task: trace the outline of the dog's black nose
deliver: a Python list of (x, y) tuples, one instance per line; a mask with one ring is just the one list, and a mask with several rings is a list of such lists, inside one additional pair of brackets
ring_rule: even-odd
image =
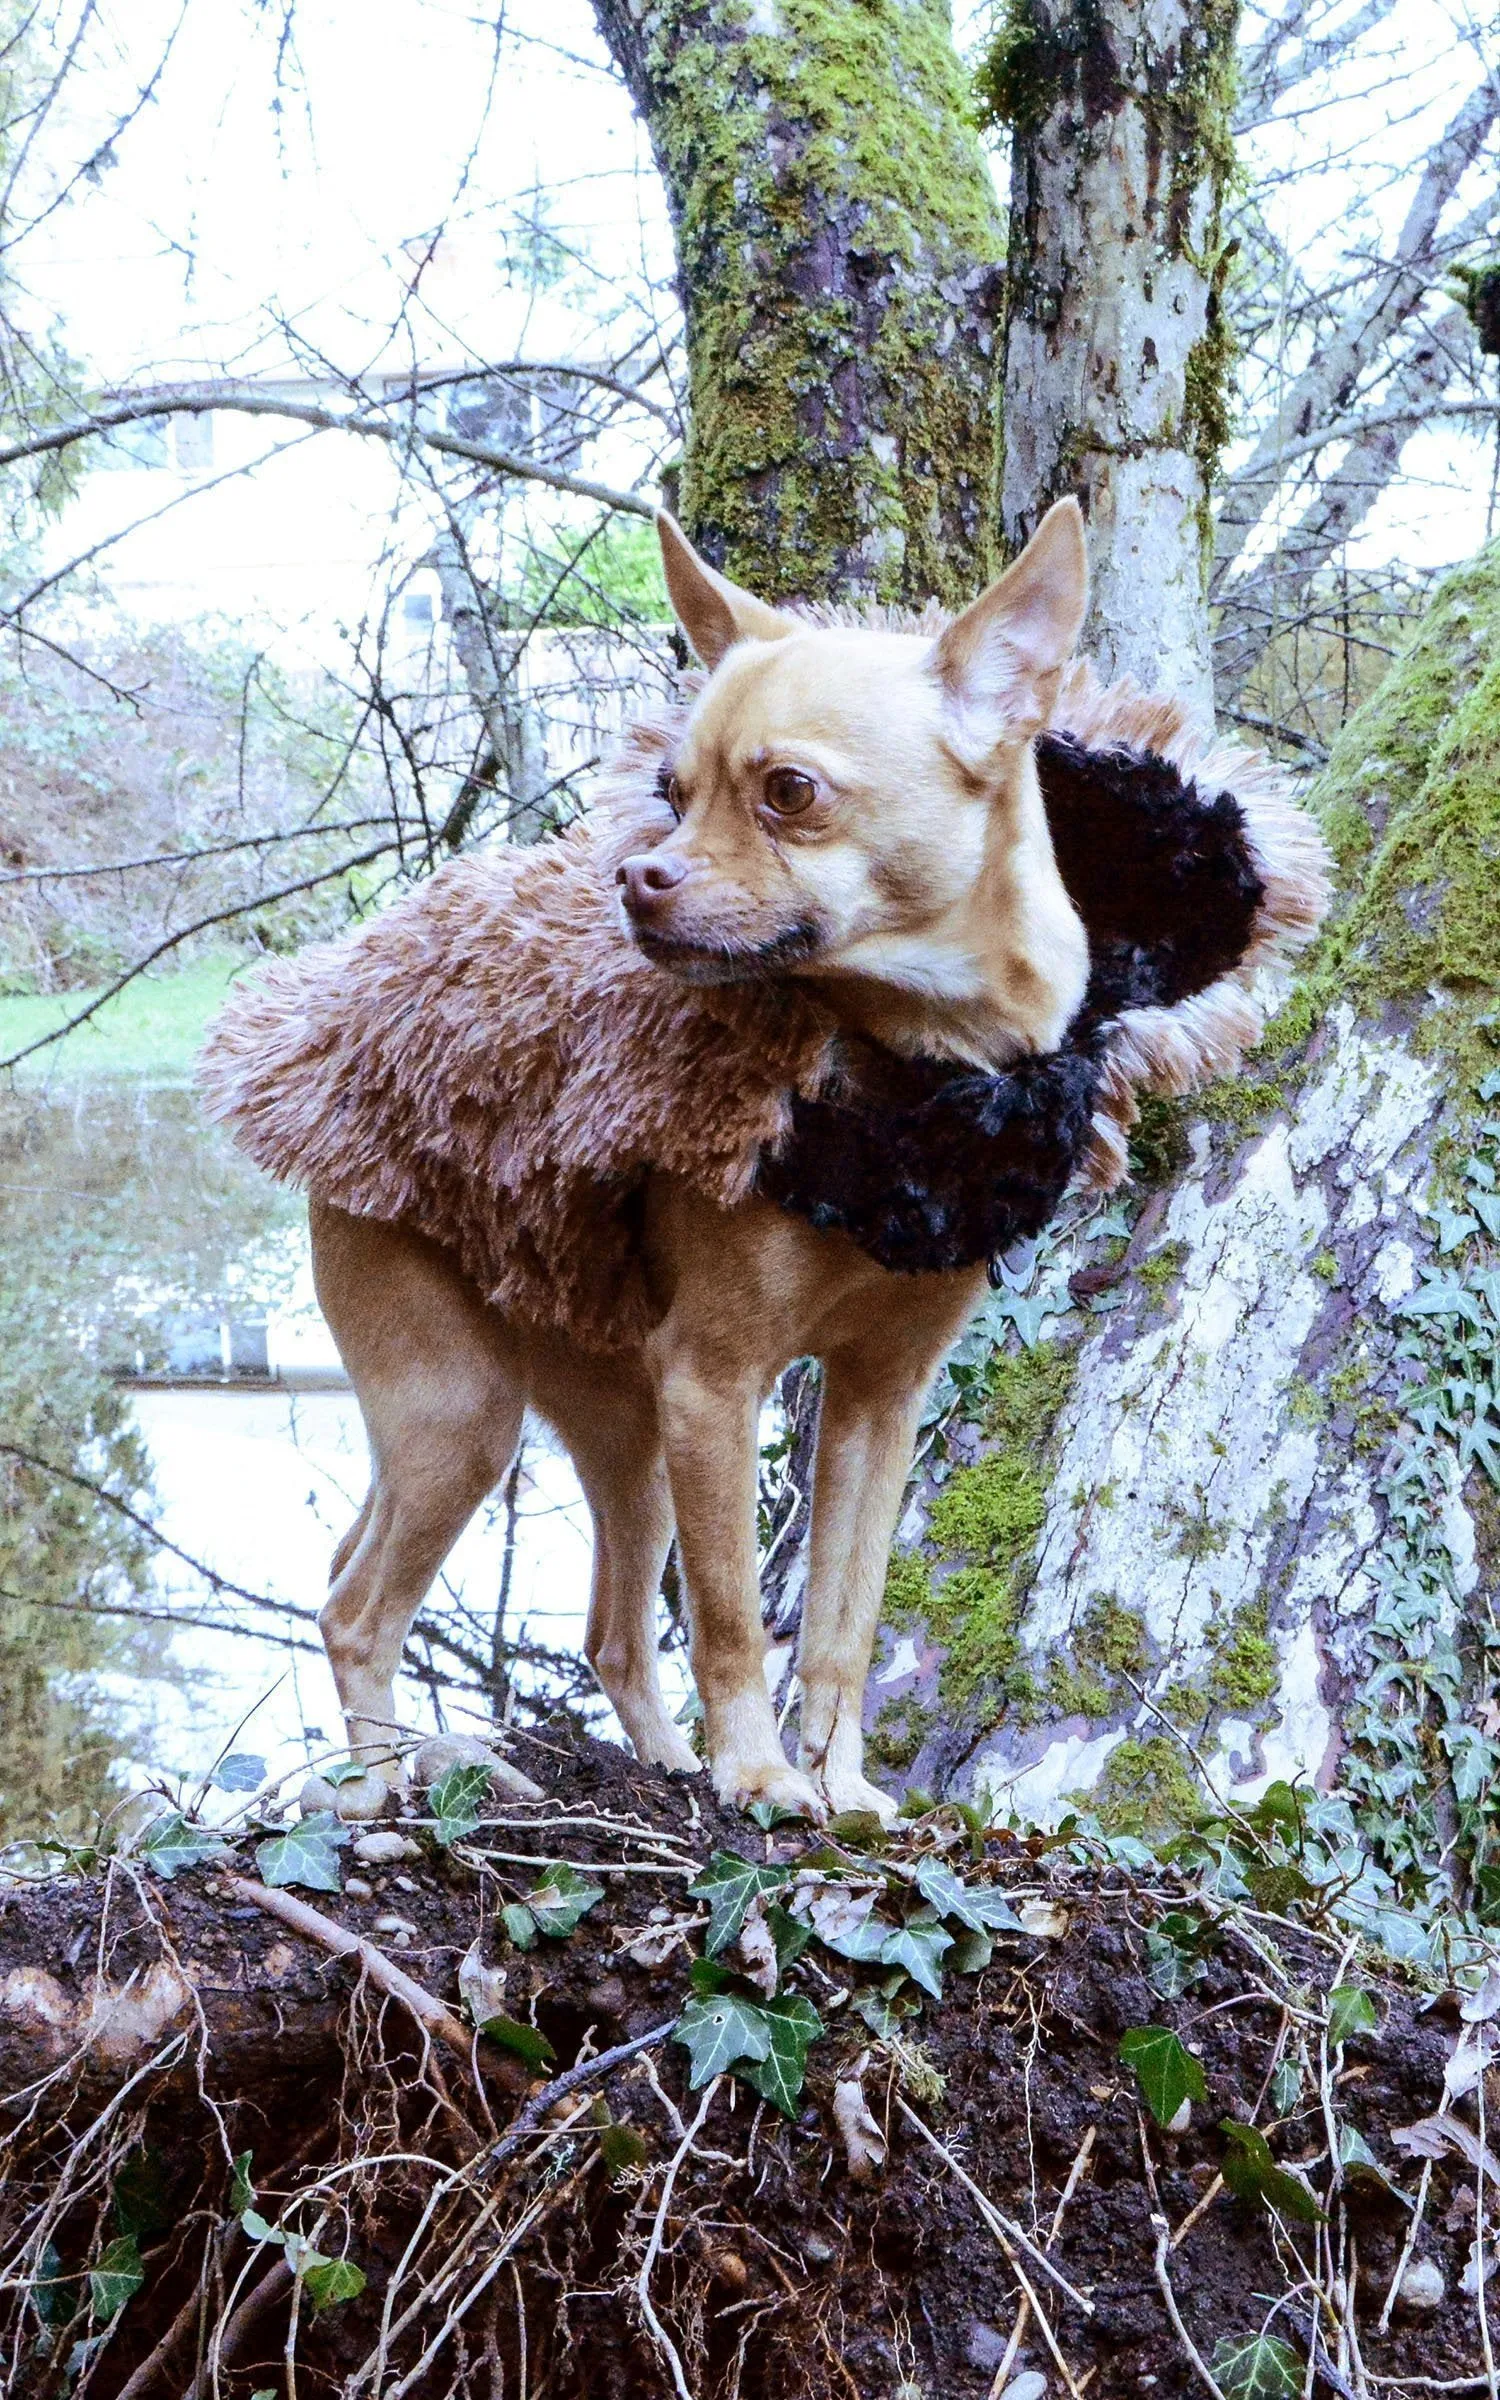
[(625, 906), (631, 915), (648, 916), (685, 879), (689, 871), (687, 862), (672, 853), (649, 852), (627, 858), (617, 870), (616, 880), (623, 893)]

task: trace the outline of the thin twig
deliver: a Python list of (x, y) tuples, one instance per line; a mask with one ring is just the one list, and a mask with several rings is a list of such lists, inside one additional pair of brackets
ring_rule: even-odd
[(1225, 2400), (1225, 2395), (1192, 2340), (1183, 2321), (1175, 2298), (1168, 2267), (1171, 2233), (1163, 2208), (1144, 2117), (1138, 2110), (1137, 2119), (1140, 2148), (1151, 2201), (1150, 2221), (1155, 2243), (1154, 2272), (1170, 2320), (1183, 2350), (1194, 2370), (1214, 2400)]
[[(1091, 2124), (1086, 2131), (1071, 2166), (1054, 2213), (1046, 2244), (1049, 2250), (1058, 2238), (1067, 2209), (1081, 2180), (1097, 2138), (1097, 2127)], [(993, 2381), (989, 2400), (1001, 2400), (1031, 2314), (1030, 2299), (1023, 2293), (1013, 2329)]]
[(659, 2204), (637, 2282), (637, 2294), (648, 2329), (669, 2366), (679, 2400), (694, 2400), (676, 2347), (657, 2315), (650, 2294), (650, 2276), (661, 2246), (676, 2177), (702, 2127), (723, 2078), (715, 2077), (707, 2088), (696, 2115), (669, 2163)]
[(357, 1961), (373, 1983), (407, 2009), (427, 2033), (439, 2036), (468, 2066), (473, 2064), (473, 2034), (446, 2006), (391, 1961), (378, 1947), (284, 1890), (272, 1889), (247, 1878), (224, 1876), (224, 1888), (340, 1957)]
[(1002, 2214), (960, 2163), (905, 2100), (897, 2093), (895, 2106), (943, 2159), (957, 2178), (976, 2201), (992, 2229), (1023, 2249), (1067, 2298), (1088, 2315), (1094, 2315), (1094, 2304), (1068, 2280), (1018, 2223)]

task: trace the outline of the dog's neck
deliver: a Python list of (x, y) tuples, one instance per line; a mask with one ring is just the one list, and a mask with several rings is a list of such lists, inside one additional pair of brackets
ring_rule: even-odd
[(1013, 809), (995, 812), (979, 873), (968, 892), (938, 920), (903, 936), (884, 937), (871, 964), (812, 978), (821, 999), (840, 1026), (904, 1057), (947, 1059), (984, 1068), (1001, 1067), (1020, 1055), (1055, 1049), (1082, 998), (1087, 972), (1087, 942), (1057, 870), (1035, 765), (1028, 753), (1022, 764)]

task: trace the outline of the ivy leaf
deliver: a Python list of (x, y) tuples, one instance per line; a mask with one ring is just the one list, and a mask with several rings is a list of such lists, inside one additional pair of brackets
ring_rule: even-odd
[(65, 2324), (74, 2312), (74, 2300), (68, 2279), (64, 2275), (62, 2258), (54, 2243), (49, 2240), (41, 2253), (36, 2274), (29, 2287), (28, 2300), (38, 2320), (44, 2327)]
[(1221, 2169), (1227, 2187), (1238, 2197), (1254, 2205), (1262, 2205), (1307, 2223), (1324, 2223), (1324, 2213), (1308, 2188), (1296, 2177), (1275, 2162), (1265, 2138), (1258, 2130), (1235, 2120), (1221, 2120), (1221, 2129), (1230, 2142)]
[(1172, 2030), (1157, 2025), (1129, 2030), (1120, 2041), (1119, 2056), (1133, 2072), (1157, 2125), (1169, 2128), (1186, 2102), (1207, 2103), (1207, 2090), (1202, 2066)]
[(746, 1811), (750, 1818), (762, 1831), (770, 1832), (783, 1823), (800, 1821), (800, 1812), (773, 1800), (762, 1799), (750, 1803)]
[(479, 2030), (530, 2065), (540, 2067), (554, 2063), (556, 2054), (552, 2046), (539, 2029), (501, 2013), (485, 2019)]
[(482, 1804), (489, 1792), (489, 1769), (481, 1761), (455, 1761), (430, 1788), (427, 1798), (435, 1820), (435, 1838), (440, 1846), (447, 1847), (471, 1834), (479, 1826)]
[(529, 1907), (518, 1903), (504, 1905), (500, 1912), (501, 1920), (512, 1943), (524, 1952), (535, 1948), (537, 1937), (537, 1924)]
[(699, 1958), (692, 1961), (689, 1971), (689, 1981), (691, 1990), (695, 1996), (706, 1999), (714, 1997), (727, 1988), (733, 1979), (730, 1970), (709, 1959)]
[(710, 1922), (706, 1945), (708, 1955), (717, 1956), (739, 1933), (752, 1902), (757, 1896), (781, 1890), (790, 1878), (785, 1866), (757, 1865), (729, 1852), (715, 1851), (702, 1877), (690, 1887), (690, 1897), (709, 1900)]
[(1373, 2181), (1405, 2202), (1405, 2195), (1396, 2190), (1363, 2134), (1352, 2124), (1345, 2123), (1339, 2126), (1338, 2158), (1340, 2166), (1347, 2175), (1356, 2180)]
[(205, 1830), (192, 1824), (177, 1811), (155, 1819), (140, 1845), (141, 1855), (152, 1868), (165, 1879), (172, 1880), (179, 1870), (196, 1866), (225, 1855), (225, 1845)]
[(880, 1816), (873, 1810), (855, 1810), (838, 1811), (829, 1821), (826, 1829), (830, 1840), (844, 1848), (877, 1855), (887, 1848), (886, 1828)]
[(1294, 2060), (1284, 2056), (1275, 2069), (1270, 2086), (1271, 2105), (1277, 2118), (1284, 2118), (1294, 2110), (1300, 2100), (1303, 2084), (1301, 2069)]
[(690, 2084), (696, 2090), (741, 2059), (757, 2063), (770, 2057), (772, 2037), (766, 2010), (736, 1993), (727, 1990), (710, 1999), (689, 1998), (670, 2038), (687, 2049), (691, 2061)]
[(349, 1830), (332, 1811), (318, 1811), (297, 1821), (257, 1846), (256, 1859), (263, 1882), (272, 1887), (300, 1886), (312, 1890), (336, 1892), (342, 1888), (336, 1852), (352, 1839)]
[(1371, 1995), (1359, 1987), (1340, 1985), (1329, 1992), (1328, 2025), (1328, 2040), (1330, 2048), (1339, 2048), (1354, 2034), (1372, 2031), (1378, 2026), (1378, 2013)]
[(612, 2181), (625, 2171), (645, 2164), (649, 2155), (647, 2143), (633, 2127), (623, 2124), (611, 2124), (602, 2131), (599, 2143), (599, 2156)]
[(944, 1954), (953, 1947), (953, 1938), (939, 1922), (914, 1919), (887, 1933), (880, 1954), (883, 1963), (902, 1968), (920, 1987), (936, 1999), (942, 1992), (940, 1962)]
[(760, 2011), (769, 2028), (770, 2048), (763, 2060), (739, 2066), (742, 2079), (789, 2118), (796, 2116), (796, 2105), (803, 2087), (808, 2047), (825, 2031), (821, 2019), (809, 2001), (800, 1994), (778, 1996)]
[(132, 2233), (117, 2237), (106, 2246), (88, 2277), (93, 2315), (100, 2324), (110, 2324), (146, 2281), (136, 2236)]
[(268, 2243), (285, 2248), (287, 2237), (282, 2230), (272, 2225), (252, 2206), (241, 2212), (240, 2222), (247, 2239), (258, 2244)]
[(853, 2006), (878, 2039), (887, 2039), (902, 2028), (903, 2015), (898, 2004), (888, 1999), (876, 1989), (866, 1988), (855, 1993), (853, 1997)]
[(257, 2191), (251, 2177), (253, 2151), (247, 2150), (234, 2158), (228, 2208), (231, 2216), (242, 2217), (246, 2210), (253, 2208)]
[(778, 1972), (782, 1973), (800, 1957), (812, 1939), (812, 1927), (773, 1902), (766, 1910), (766, 1922), (772, 1935)]
[(1305, 2366), (1295, 2351), (1279, 2339), (1262, 2333), (1243, 2339), (1224, 2337), (1218, 2343), (1212, 2363), (1214, 2377), (1228, 2400), (1293, 2400), (1303, 2389)]
[(1161, 1930), (1148, 1929), (1144, 1937), (1147, 1967), (1147, 1979), (1158, 1996), (1168, 2000), (1180, 1997), (1206, 1970), (1203, 1960)]
[(989, 1966), (993, 1957), (993, 1944), (988, 1934), (965, 1932), (958, 1937), (946, 1961), (947, 1967), (961, 1974), (978, 1974)]
[(565, 1938), (573, 1932), (583, 1916), (605, 1897), (604, 1887), (590, 1881), (569, 1864), (561, 1863), (546, 1869), (539, 1887), (528, 1894), (526, 1904), (539, 1932), (553, 1938)]
[(164, 2229), (171, 2222), (162, 2157), (155, 2149), (138, 2148), (126, 2158), (116, 2176), (110, 2197), (117, 2231), (123, 2236), (149, 2235)]
[(257, 1790), (266, 1779), (266, 1763), (260, 1756), (247, 1753), (230, 1753), (219, 1761), (208, 1780), (213, 1786), (227, 1792), (248, 1792)]
[(953, 1870), (934, 1857), (923, 1858), (914, 1877), (917, 1890), (941, 1917), (955, 1919), (969, 1933), (979, 1934), (1001, 1929), (1021, 1932), (1021, 1921), (1003, 1894), (992, 1889), (966, 1886)]
[(325, 2259), (312, 2252), (304, 2267), (302, 2281), (316, 2317), (328, 2308), (355, 2298), (365, 2290), (366, 2276), (359, 2266), (347, 2258)]

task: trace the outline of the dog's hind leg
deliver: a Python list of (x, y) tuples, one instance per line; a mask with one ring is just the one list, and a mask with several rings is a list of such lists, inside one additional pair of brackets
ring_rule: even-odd
[[(400, 1781), (394, 1683), (409, 1625), (448, 1552), (479, 1503), (504, 1473), (519, 1440), (526, 1395), (517, 1357), (503, 1327), (439, 1249), (395, 1228), (318, 1206), (312, 1212), (317, 1292), (355, 1388), (370, 1441), (375, 1479), (360, 1515), (335, 1554), (333, 1581), (320, 1623), (354, 1753), (384, 1785)], [(340, 1802), (357, 1814), (373, 1795), (344, 1785)]]
[(701, 1763), (666, 1711), (659, 1680), (656, 1617), (657, 1595), (675, 1523), (658, 1428), (654, 1390), (641, 1367), (632, 1359), (611, 1358), (608, 1375), (601, 1376), (597, 1360), (581, 1361), (568, 1373), (561, 1358), (549, 1359), (536, 1374), (535, 1400), (568, 1447), (591, 1513), (594, 1533), (593, 1579), (584, 1651), (640, 1760), (680, 1771), (697, 1771)]

